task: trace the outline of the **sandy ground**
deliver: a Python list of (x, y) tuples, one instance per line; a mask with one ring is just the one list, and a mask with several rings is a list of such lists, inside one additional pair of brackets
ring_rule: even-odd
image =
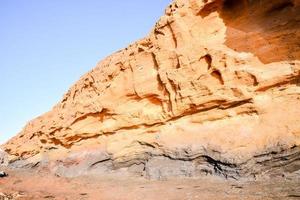
[(55, 176), (45, 172), (25, 171), (14, 171), (8, 170), (9, 176), (4, 178), (0, 178), (0, 200), (9, 199), (18, 199), (22, 200), (37, 199), (78, 200), (85, 200), (89, 199), (96, 200), (185, 200), (222, 199), (300, 199), (300, 180), (281, 178), (275, 178), (262, 181), (256, 181), (248, 182), (244, 181), (226, 180), (216, 177), (209, 176), (201, 178), (174, 178), (166, 180), (149, 180), (144, 178), (118, 174), (110, 175), (88, 175), (75, 178), (64, 178)]

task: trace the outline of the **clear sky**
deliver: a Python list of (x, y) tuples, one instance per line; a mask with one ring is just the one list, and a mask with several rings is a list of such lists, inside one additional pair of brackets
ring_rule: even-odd
[(147, 35), (157, 20), (163, 13), (170, 0), (0, 0), (0, 144), (17, 134), (27, 122), (49, 110), (57, 103), (72, 84), (82, 75), (94, 67), (97, 62), (110, 54)]

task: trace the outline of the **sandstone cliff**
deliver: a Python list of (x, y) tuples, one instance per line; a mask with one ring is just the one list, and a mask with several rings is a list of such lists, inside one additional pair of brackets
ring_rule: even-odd
[(91, 170), (98, 171), (107, 171), (122, 168), (156, 178), (172, 175), (194, 176), (204, 174), (217, 174), (235, 178), (261, 175), (265, 173), (280, 174), (294, 172), (300, 169), (300, 1), (296, 0), (175, 0), (167, 9), (148, 36), (106, 58), (71, 87), (60, 102), (50, 111), (28, 123), (22, 131), (2, 147), (9, 155), (10, 165), (18, 167), (50, 166), (55, 173), (72, 176)]

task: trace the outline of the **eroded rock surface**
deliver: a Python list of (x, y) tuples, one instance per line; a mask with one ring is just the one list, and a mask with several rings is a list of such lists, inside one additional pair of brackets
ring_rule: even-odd
[(0, 150), (0, 166), (7, 166), (8, 164), (8, 154), (4, 151), (1, 149)]
[(74, 176), (92, 170), (109, 171), (123, 168), (155, 178), (166, 176), (195, 176), (203, 174), (216, 174), (237, 179), (241, 177), (255, 177), (265, 174), (285, 175), (289, 173), (298, 173), (300, 169), (300, 17), (300, 0), (245, 0), (241, 1), (225, 0), (175, 0), (167, 9), (148, 36), (106, 58), (71, 87), (60, 102), (50, 111), (28, 123), (22, 131), (2, 147), (9, 155), (11, 166), (22, 167), (50, 166), (53, 171), (61, 175)]

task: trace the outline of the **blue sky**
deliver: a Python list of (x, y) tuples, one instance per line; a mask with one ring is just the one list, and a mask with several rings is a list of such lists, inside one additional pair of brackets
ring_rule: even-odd
[(82, 75), (94, 67), (97, 62), (112, 53), (147, 35), (157, 20), (163, 13), (170, 0), (62, 0), (0, 0), (0, 102), (0, 144), (19, 132), (27, 122), (49, 110), (56, 104), (71, 85)]

